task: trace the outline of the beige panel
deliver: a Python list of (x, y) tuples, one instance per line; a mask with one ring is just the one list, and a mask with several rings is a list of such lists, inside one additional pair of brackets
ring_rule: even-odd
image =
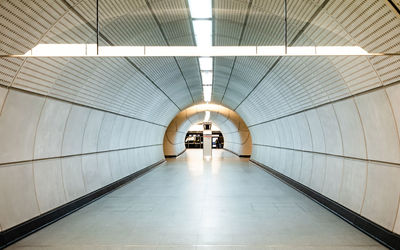
[(398, 133), (400, 136), (400, 84), (397, 84), (397, 85), (390, 87), (389, 86), (386, 90), (386, 92), (389, 97), (390, 103), (395, 117)]
[(400, 163), (400, 145), (394, 118), (389, 101), (384, 90), (379, 90), (355, 98), (360, 112), (365, 131), (369, 159)]
[(324, 185), (322, 192), (324, 195), (331, 199), (335, 201), (339, 201), (339, 195), (342, 181), (344, 158), (340, 157), (327, 156), (327, 160), (326, 173)]
[(8, 88), (2, 87), (0, 84), (0, 114), (1, 116), (1, 111), (7, 95), (8, 90), (6, 89)]
[(22, 92), (11, 90), (4, 105), (2, 113), (0, 117), (0, 141), (5, 143), (0, 143), (0, 163), (4, 163), (16, 161), (31, 160), (33, 156), (34, 139), (39, 116), (44, 103), (44, 98)]
[(39, 215), (39, 208), (36, 200), (36, 196), (34, 182), (32, 167), (32, 163), (22, 163), (20, 164), (15, 164), (3, 166), (0, 167), (0, 221), (3, 230), (7, 229), (38, 215)]
[(305, 113), (310, 127), (312, 140), (313, 144), (313, 151), (318, 152), (325, 152), (325, 142), (324, 135), (321, 124), (320, 119), (316, 110), (314, 109), (313, 109), (306, 112)]
[(35, 143), (34, 150), (34, 159), (46, 158), (53, 157), (61, 155), (61, 149), (64, 132), (64, 129), (66, 125), (66, 121), (71, 108), (71, 104), (63, 102), (50, 99), (47, 99), (43, 108), (40, 118), (36, 133)]
[(300, 174), (301, 174), (302, 158), (302, 152), (298, 151), (293, 151), (293, 165), (292, 170), (290, 174), (290, 177), (295, 180), (299, 182)]
[(82, 167), (87, 193), (88, 193), (92, 192), (101, 187), (101, 181), (99, 178), (99, 176), (97, 164), (97, 155), (95, 154), (89, 154), (91, 155), (86, 155), (82, 156)]
[(76, 156), (74, 157), (66, 157), (61, 159), (62, 168), (62, 172), (64, 187), (67, 201), (71, 201), (80, 197), (86, 194), (85, 186), (83, 177), (82, 166), (82, 156)]
[(82, 148), (83, 138), (87, 121), (90, 113), (90, 109), (81, 106), (73, 105), (70, 112), (65, 129), (62, 150), (62, 156), (69, 155), (78, 154), (82, 153)]
[(313, 163), (311, 181), (310, 187), (315, 190), (321, 193), (324, 185), (326, 173), (326, 156), (321, 154), (315, 154), (314, 152), (313, 157)]
[(299, 181), (304, 185), (309, 186), (311, 181), (312, 170), (313, 164), (313, 154), (311, 153), (303, 152), (302, 155), (301, 171)]
[(398, 234), (400, 234), (400, 202), (399, 200), (398, 212), (397, 210), (397, 215), (396, 219), (397, 217), (396, 223), (394, 228), (394, 232)]
[(341, 133), (334, 109), (332, 105), (326, 105), (317, 109), (321, 122), (324, 134), (326, 150), (327, 153), (338, 155), (343, 155), (343, 149), (342, 142)]
[(397, 213), (400, 195), (400, 167), (397, 165), (379, 164), (370, 162), (368, 165), (368, 179), (365, 200), (361, 214), (366, 217), (389, 230), (392, 230), (394, 226)]
[(308, 124), (307, 119), (304, 112), (300, 114), (294, 116), (295, 118), (296, 123), (298, 126), (298, 130), (300, 135), (302, 147), (303, 150), (307, 150), (312, 151), (313, 149), (313, 144), (311, 136), (310, 128)]
[(35, 161), (33, 164), (36, 191), (40, 210), (41, 214), (42, 213), (46, 212), (63, 204), (66, 202), (65, 192), (64, 190), (61, 163), (61, 159), (52, 159), (48, 160)]
[(366, 147), (363, 129), (358, 111), (353, 99), (352, 98), (346, 100), (335, 103), (334, 105), (340, 126), (343, 141), (343, 145), (344, 155), (349, 156), (361, 158), (366, 158)]
[(91, 110), (86, 126), (83, 139), (82, 149), (82, 153), (86, 153), (95, 152), (97, 151), (97, 144), (99, 132), (100, 132), (101, 124), (104, 114), (104, 112), (95, 110)]
[(363, 201), (367, 178), (367, 164), (365, 161), (357, 160), (345, 159), (344, 163), (343, 172), (343, 179), (339, 197), (339, 203), (356, 212), (360, 213)]
[(103, 118), (99, 135), (98, 140), (97, 150), (99, 151), (103, 151), (111, 149), (110, 144), (114, 123), (117, 117), (116, 115), (109, 113), (105, 113), (104, 117)]

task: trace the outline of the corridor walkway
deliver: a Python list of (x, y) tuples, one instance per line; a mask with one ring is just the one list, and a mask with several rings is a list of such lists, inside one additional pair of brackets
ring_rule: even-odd
[(73, 214), (13, 245), (8, 249), (94, 249), (251, 249), (383, 249), (379, 244), (309, 199), (273, 177), (245, 159), (240, 159), (232, 154), (222, 150), (214, 150), (213, 161), (202, 161), (202, 150), (189, 150), (177, 159), (173, 159), (136, 180)]

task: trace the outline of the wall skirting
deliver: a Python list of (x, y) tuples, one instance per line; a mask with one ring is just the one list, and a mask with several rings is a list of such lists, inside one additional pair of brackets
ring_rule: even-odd
[(388, 230), (377, 224), (345, 207), (321, 194), (304, 185), (273, 169), (263, 164), (251, 159), (250, 161), (275, 177), (288, 184), (293, 188), (306, 195), (347, 222), (358, 229), (390, 249), (400, 249), (400, 236)]
[(140, 170), (136, 172), (88, 194), (54, 209), (4, 231), (0, 232), (0, 250), (18, 241), (43, 228), (82, 208), (127, 183), (147, 173), (164, 162), (165, 160), (160, 161)]
[(243, 158), (249, 158), (252, 156), (250, 155), (241, 155), (231, 150), (224, 148), (223, 149), (225, 150), (236, 155), (237, 156)]
[(183, 151), (176, 155), (165, 155), (165, 158), (176, 158), (183, 154), (186, 150), (186, 147)]

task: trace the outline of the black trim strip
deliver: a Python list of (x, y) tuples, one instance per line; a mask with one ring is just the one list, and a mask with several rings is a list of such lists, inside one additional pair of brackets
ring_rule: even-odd
[(252, 156), (250, 155), (240, 155), (233, 151), (225, 148), (222, 148), (225, 150), (241, 158), (249, 158)]
[[(238, 44), (239, 47), (242, 43), (243, 38), (244, 34), (248, 21), (251, 9), (253, 2), (253, 0), (249, 0), (249, 2), (247, 8), (246, 14), (242, 28)], [(237, 58), (238, 57), (235, 57), (233, 62), (231, 70), (226, 87), (225, 88), (221, 101), (221, 103), (223, 102), (225, 95), (230, 83), (231, 79), (235, 66)]]
[(176, 155), (165, 155), (165, 158), (176, 158), (183, 154), (186, 150), (186, 147), (184, 150)]
[(374, 163), (383, 164), (393, 165), (400, 166), (400, 163), (384, 161), (378, 160), (368, 159), (350, 156), (334, 154), (330, 153), (318, 152), (314, 151), (297, 149), (291, 148), (282, 147), (269, 145), (259, 144), (251, 144), (254, 146), (266, 147), (278, 149), (288, 150), (305, 153), (315, 154), (327, 156), (342, 158), (347, 159), (362, 161), (370, 162)]
[(360, 96), (361, 96), (380, 90), (385, 90), (390, 87), (397, 86), (400, 82), (400, 81), (396, 81), (391, 83), (383, 85), (361, 92), (353, 94), (334, 100), (321, 104), (298, 111), (281, 116), (265, 121), (249, 125), (248, 124), (248, 128), (256, 126), (284, 118), (302, 113), (311, 110), (330, 105), (346, 100)]
[[(295, 43), (301, 36), (304, 32), (318, 15), (323, 10), (330, 0), (324, 0), (324, 1), (305, 24), (299, 32), (298, 32), (289, 45), (289, 46), (293, 46)], [(259, 81), (253, 88), (246, 96), (233, 110), (236, 111), (239, 107), (255, 90), (260, 84), (272, 71), (282, 58), (283, 57), (279, 57)]]
[(68, 158), (71, 157), (84, 156), (96, 154), (108, 153), (113, 152), (119, 151), (123, 151), (135, 149), (153, 147), (158, 146), (162, 146), (162, 144), (156, 144), (152, 145), (148, 145), (132, 147), (127, 148), (115, 149), (99, 151), (86, 153), (76, 154), (64, 155), (52, 157), (40, 158), (25, 160), (9, 162), (0, 162), (0, 167), (4, 166), (8, 166), (13, 164), (17, 164), (33, 162), (41, 161), (45, 160), (58, 159)]
[[(149, 81), (159, 90), (177, 107), (179, 111), (183, 111), (182, 110), (164, 91), (143, 71), (128, 57), (124, 57), (125, 60), (138, 71)], [(61, 0), (66, 6), (67, 8), (75, 14), (91, 29), (95, 32), (97, 32), (97, 29), (80, 13), (73, 6), (66, 1), (68, 0)], [(99, 36), (106, 42), (110, 45), (114, 47), (114, 43), (112, 43), (105, 35), (100, 32), (99, 31)]]
[[(37, 92), (33, 92), (25, 89), (21, 89), (13, 86), (9, 86), (3, 85), (0, 82), (0, 87), (3, 87), (8, 89), (11, 90), (20, 92), (33, 95), (38, 96), (45, 98), (59, 101), (67, 103), (78, 106), (96, 110), (124, 117), (131, 119), (132, 119), (145, 122), (151, 124), (167, 128), (167, 126), (162, 124), (160, 124), (142, 119), (127, 115), (122, 114), (115, 112), (99, 108), (98, 108), (84, 104), (67, 100), (53, 96), (47, 95)], [(0, 115), (2, 110), (0, 108)]]
[[(161, 22), (160, 22), (149, 1), (147, 0), (145, 0), (145, 2), (151, 13), (153, 18), (155, 21), (165, 41), (168, 47), (170, 44), (164, 31), (162, 28)], [(173, 57), (176, 64), (181, 74), (183, 79), (185, 82), (187, 88), (192, 100), (192, 103), (194, 103), (193, 95), (192, 94), (190, 89), (186, 78), (176, 57)]]
[(162, 160), (125, 177), (75, 200), (65, 204), (52, 210), (13, 227), (4, 231), (0, 232), (0, 249), (2, 249), (53, 223), (84, 207), (108, 194), (123, 185), (147, 173), (164, 162), (166, 160)]
[(387, 247), (391, 249), (400, 249), (400, 235), (394, 233), (364, 217), (317, 192), (302, 184), (267, 166), (252, 159), (250, 161), (264, 170), (275, 177), (284, 182), (293, 188), (307, 196), (319, 204), (344, 220), (361, 231), (380, 243)]
[(400, 16), (400, 10), (396, 4), (391, 0), (388, 0), (389, 3), (398, 13)]

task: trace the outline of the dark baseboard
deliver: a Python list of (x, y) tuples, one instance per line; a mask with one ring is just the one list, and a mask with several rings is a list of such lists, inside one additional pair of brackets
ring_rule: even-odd
[(263, 164), (251, 159), (250, 161), (257, 165), (272, 175), (309, 197), (347, 222), (358, 229), (377, 241), (387, 247), (391, 249), (400, 249), (400, 235), (394, 233), (388, 230), (366, 218), (360, 215), (332, 200), (321, 194), (298, 182), (290, 178)]
[(132, 174), (101, 188), (75, 200), (54, 209), (29, 220), (4, 231), (0, 232), (0, 249), (2, 249), (53, 223), (74, 212), (80, 209), (129, 182), (143, 175), (166, 161), (162, 160)]
[(225, 148), (222, 148), (225, 150), (236, 155), (237, 156), (243, 158), (249, 158), (252, 156), (250, 155), (240, 155), (233, 151)]
[(181, 155), (186, 151), (186, 147), (183, 151), (176, 155), (165, 155), (165, 158), (176, 158)]

